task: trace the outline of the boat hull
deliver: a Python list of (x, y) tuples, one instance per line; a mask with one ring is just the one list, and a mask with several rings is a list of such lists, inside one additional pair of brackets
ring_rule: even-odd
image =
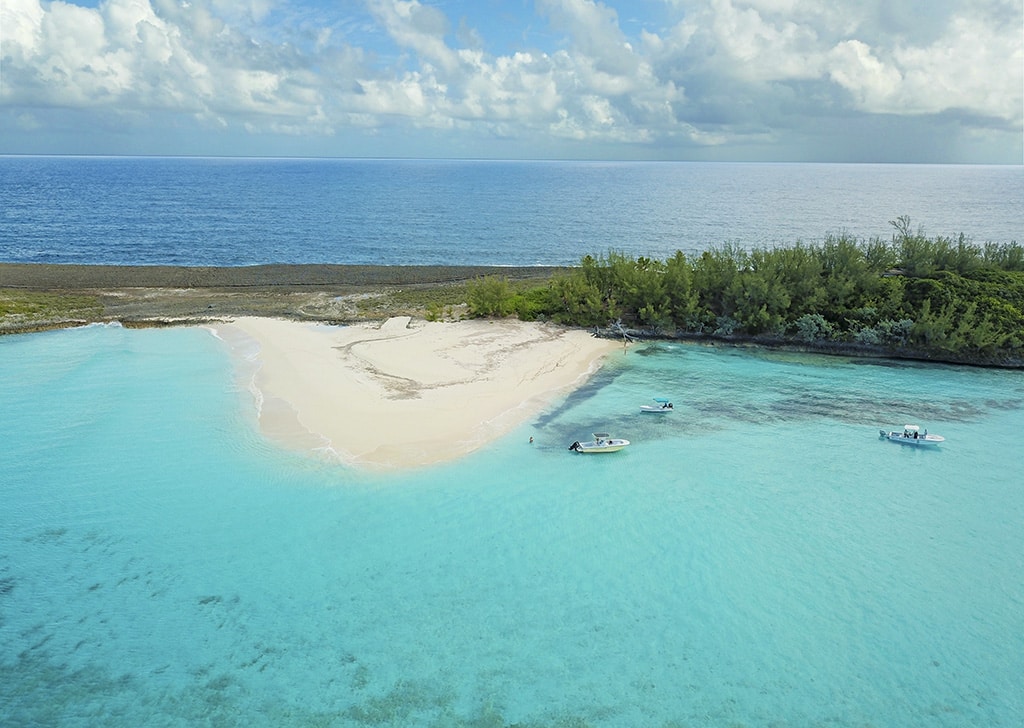
[(625, 448), (628, 443), (623, 444), (596, 446), (582, 446), (576, 450), (584, 454), (601, 453), (617, 452)]
[(904, 445), (920, 447), (929, 447), (936, 446), (945, 441), (944, 437), (930, 434), (920, 435), (917, 437), (909, 436), (901, 432), (880, 430), (880, 438), (884, 439)]
[(589, 454), (598, 453), (607, 453), (620, 451), (630, 444), (629, 440), (619, 439), (614, 439), (601, 442), (576, 442), (568, 449), (581, 453)]

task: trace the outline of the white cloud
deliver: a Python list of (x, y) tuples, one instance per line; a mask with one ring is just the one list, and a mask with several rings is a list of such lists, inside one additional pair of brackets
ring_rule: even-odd
[(548, 15), (555, 28), (567, 34), (567, 44), (573, 49), (574, 53), (588, 59), (598, 72), (611, 76), (628, 76), (636, 72), (640, 61), (620, 29), (616, 12), (603, 4), (589, 0), (538, 0), (537, 6)]
[(685, 47), (698, 42), (715, 51), (716, 59), (712, 64), (717, 73), (752, 82), (795, 82), (825, 78), (850, 93), (855, 109), (872, 113), (921, 114), (960, 109), (1020, 124), (1022, 103), (1021, 10), (1004, 1), (974, 4), (970, 16), (960, 12), (943, 13), (943, 3), (930, 3), (925, 23), (931, 26), (935, 39), (920, 45), (904, 31), (905, 21), (898, 3), (833, 4), (808, 0), (713, 0), (683, 4), (691, 11), (674, 33)]
[(448, 29), (447, 19), (441, 11), (433, 7), (423, 5), (416, 0), (369, 0), (368, 5), (371, 11), (381, 22), (387, 31), (401, 47), (406, 48), (414, 52), (419, 59), (439, 66), (447, 71), (453, 71), (459, 67), (459, 56), (445, 44), (444, 37)]
[(821, 55), (819, 39), (814, 27), (783, 18), (762, 15), (757, 6), (769, 8), (780, 3), (748, 3), (749, 7), (740, 7), (728, 0), (716, 0), (711, 4), (714, 15), (712, 23), (715, 45), (723, 51), (729, 67), (736, 76), (754, 81), (806, 79), (819, 76), (821, 68)]
[(896, 97), (903, 82), (903, 78), (898, 70), (880, 61), (865, 43), (855, 40), (839, 42), (830, 55), (830, 64), (829, 77), (836, 83), (850, 92), (854, 96), (856, 108), (882, 110), (889, 105), (886, 101)]
[(632, 21), (639, 8), (630, 6), (632, 35), (624, 32), (614, 0), (536, 0), (537, 18), (557, 34), (551, 47), (524, 46), (499, 55), (488, 53), (484, 31), (443, 13), (444, 5), (417, 0), (365, 0), (366, 17), (324, 17), (331, 7), (300, 10), (299, 4), (278, 5), (272, 0), (102, 0), (96, 9), (60, 1), (5, 0), (0, 8), (0, 101), (11, 110), (10, 124), (20, 115), (46, 130), (46, 109), (97, 109), (124, 116), (126, 125), (166, 112), (188, 115), (225, 130), (329, 137), (347, 128), (419, 127), (530, 141), (552, 138), (649, 146), (759, 144), (843, 113), (928, 117), (954, 113), (971, 120), (967, 132), (979, 138), (1021, 127), (1024, 103), (1021, 8), (1010, 0), (935, 0), (915, 36), (911, 0), (877, 0), (836, 4), (827, 0), (665, 0), (666, 26)]
[[(236, 33), (211, 12), (210, 7), (195, 2), (187, 6), (158, 0), (159, 13), (145, 0), (108, 0), (93, 10), (55, 1), (46, 9), (35, 0), (11, 0), (4, 8), (4, 55), (16, 60), (15, 76), (20, 83), (3, 85), (5, 102), (59, 106), (104, 106), (119, 112), (150, 111), (164, 109), (187, 112), (225, 124), (231, 116), (251, 114), (250, 128), (260, 128), (260, 117), (265, 115), (270, 123), (279, 123), (278, 118), (317, 118), (321, 113), (320, 80), (282, 49), (265, 49)], [(7, 64), (7, 79), (11, 78), (11, 64)]]
[(1022, 97), (1024, 81), (1024, 51), (1022, 47), (1020, 26), (1016, 36), (980, 19), (957, 16), (952, 18), (945, 35), (927, 47), (900, 47), (893, 50), (894, 61), (901, 69), (905, 81), (900, 100), (906, 110), (921, 113), (939, 112), (949, 109), (965, 109), (1021, 123), (1022, 117)]
[(1004, 120), (1019, 125), (1022, 120), (1022, 86), (1024, 75), (1024, 58), (1020, 39), (981, 19), (952, 16), (941, 37), (926, 46), (901, 44), (888, 48), (873, 49), (864, 42), (853, 40), (838, 43), (830, 55), (829, 77), (852, 94), (855, 108), (872, 113), (905, 114), (929, 114), (960, 110)]

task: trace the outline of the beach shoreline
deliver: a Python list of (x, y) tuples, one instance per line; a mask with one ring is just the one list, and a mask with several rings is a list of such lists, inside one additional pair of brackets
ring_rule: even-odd
[(459, 458), (506, 434), (587, 380), (607, 353), (622, 345), (580, 329), (516, 320), (465, 319), (464, 305), (450, 305), (433, 321), (424, 302), (443, 300), (446, 289), (462, 294), (468, 281), (495, 274), (512, 281), (544, 282), (558, 269), (546, 267), (277, 265), (225, 268), (54, 265), (0, 263), (0, 298), (24, 296), (26, 313), (0, 316), (0, 333), (12, 334), (115, 322), (127, 327), (203, 326), (222, 339), (233, 357), (241, 386), (249, 389), (263, 435), (287, 449), (327, 457), (355, 467), (373, 469), (423, 467)]
[(229, 346), (243, 377), (248, 377), (262, 433), (286, 449), (324, 456), (361, 469), (386, 470), (428, 467), (460, 458), (507, 434), (585, 382), (608, 354), (621, 348), (619, 344), (582, 331), (545, 324), (506, 320), (476, 320), (441, 323), (394, 316), (381, 324), (334, 326), (261, 317), (241, 317), (210, 326)]

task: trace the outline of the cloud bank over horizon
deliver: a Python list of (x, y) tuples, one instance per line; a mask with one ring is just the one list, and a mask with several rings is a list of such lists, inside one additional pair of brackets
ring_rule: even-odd
[(5, 0), (0, 10), (0, 154), (179, 154), (802, 161), (923, 162), (1021, 164), (1024, 151), (1024, 10), (1009, 0), (873, 0), (840, 4), (817, 0), (454, 0), (103, 0), (96, 2)]

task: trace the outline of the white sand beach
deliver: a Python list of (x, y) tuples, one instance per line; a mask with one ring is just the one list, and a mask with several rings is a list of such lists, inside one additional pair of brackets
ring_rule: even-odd
[(511, 320), (438, 323), (395, 317), (380, 325), (329, 326), (267, 318), (241, 318), (216, 326), (217, 334), (230, 343), (242, 361), (245, 351), (256, 366), (252, 384), (260, 409), (260, 426), (267, 436), (289, 447), (332, 453), (347, 463), (366, 468), (404, 468), (424, 466), (457, 458), (514, 429), (590, 377), (604, 356), (621, 346), (583, 331)]

